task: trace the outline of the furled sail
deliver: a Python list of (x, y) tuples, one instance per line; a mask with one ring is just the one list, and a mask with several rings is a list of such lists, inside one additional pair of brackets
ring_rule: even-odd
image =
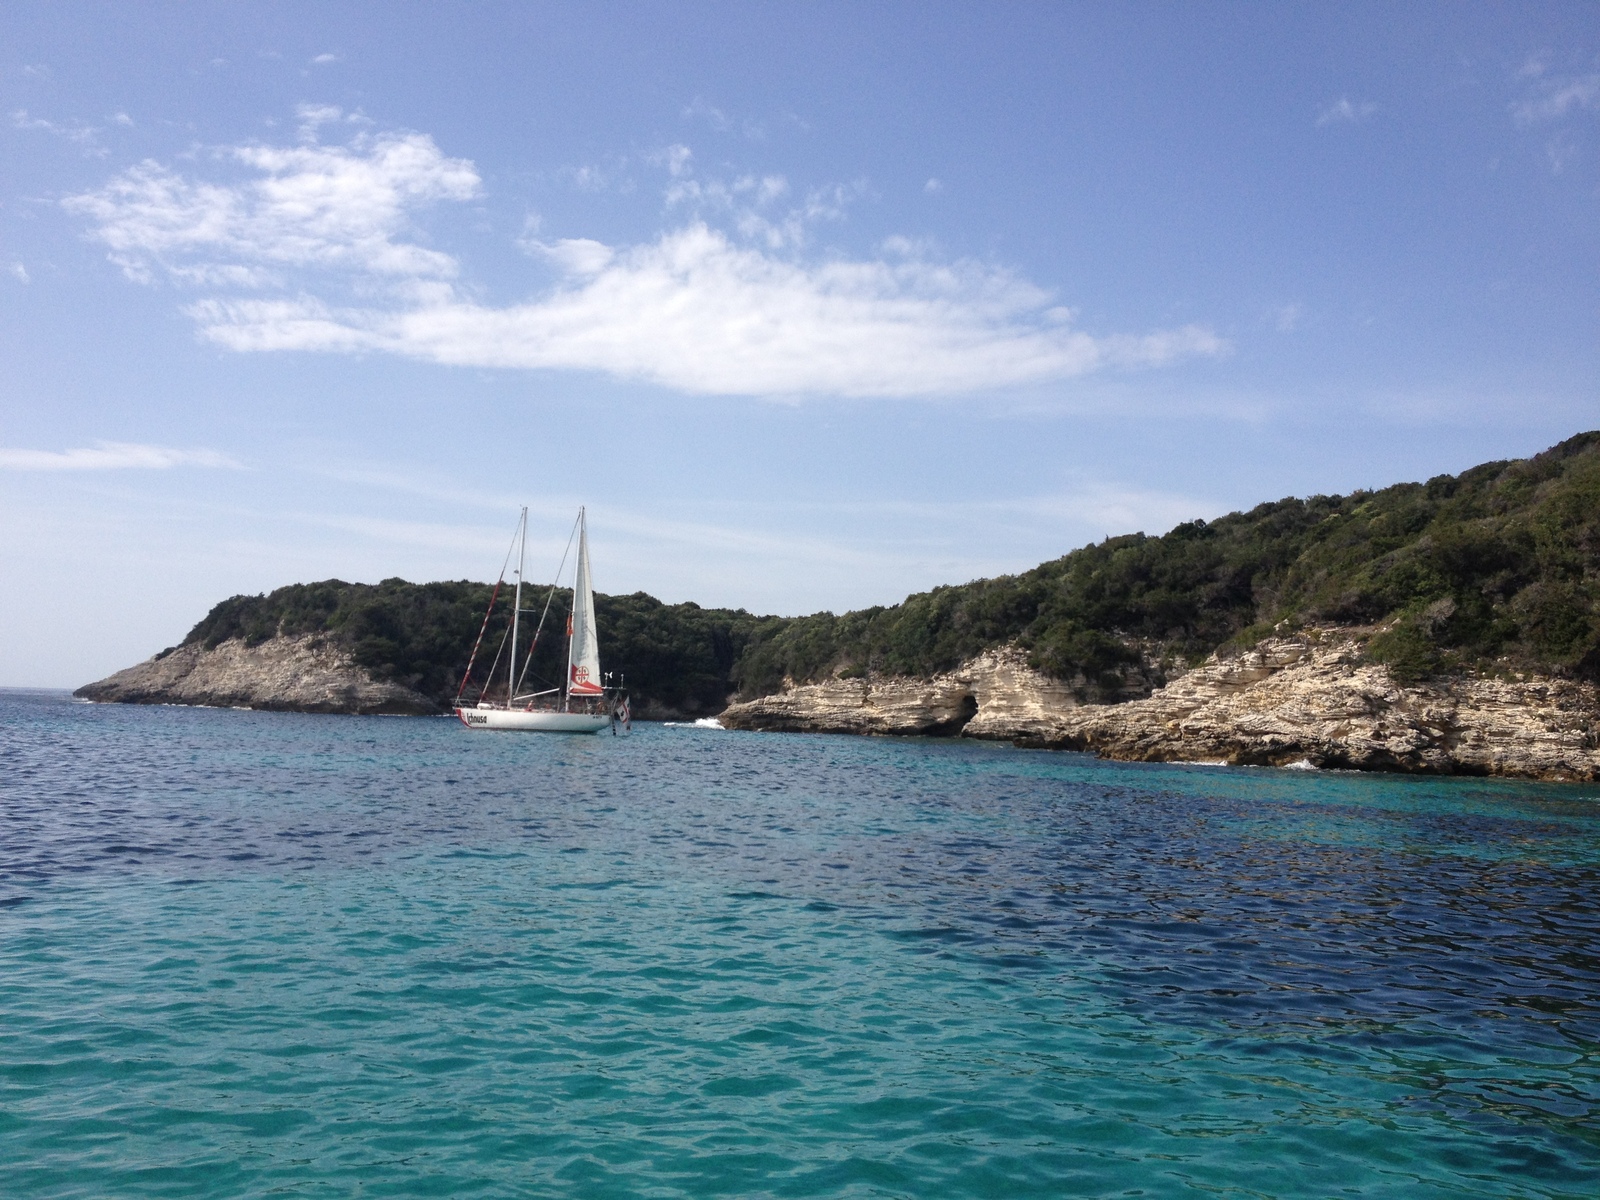
[(598, 642), (595, 624), (593, 593), (590, 572), (585, 519), (580, 509), (579, 542), (571, 626), (568, 672), (568, 694), (578, 696), (595, 696), (603, 693), (599, 663)]

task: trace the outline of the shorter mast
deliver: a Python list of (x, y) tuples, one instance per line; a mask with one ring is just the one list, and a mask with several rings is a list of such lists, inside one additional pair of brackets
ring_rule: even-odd
[(516, 654), (521, 606), (521, 595), (525, 564), (527, 513), (529, 509), (522, 507), (519, 525), (520, 529), (520, 543), (514, 602), (508, 674), (507, 710), (511, 709), (514, 699), (516, 680)]

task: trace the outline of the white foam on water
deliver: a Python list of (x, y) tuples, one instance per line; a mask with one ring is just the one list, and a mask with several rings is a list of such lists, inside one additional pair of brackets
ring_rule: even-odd
[(716, 718), (702, 718), (689, 722), (664, 722), (663, 724), (668, 727), (693, 728), (721, 730), (725, 729)]
[(1318, 766), (1307, 759), (1302, 759), (1291, 763), (1285, 764), (1283, 769), (1292, 770), (1302, 770), (1313, 771), (1321, 769)]

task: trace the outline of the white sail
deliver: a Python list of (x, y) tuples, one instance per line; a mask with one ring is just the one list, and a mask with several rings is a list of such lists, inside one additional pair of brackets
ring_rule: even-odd
[(584, 515), (580, 509), (578, 554), (571, 623), (568, 670), (568, 694), (575, 696), (597, 696), (603, 693), (599, 662), (598, 642), (595, 623), (593, 594)]

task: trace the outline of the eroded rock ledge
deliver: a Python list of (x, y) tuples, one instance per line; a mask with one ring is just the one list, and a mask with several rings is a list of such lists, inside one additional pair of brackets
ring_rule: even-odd
[(75, 691), (76, 696), (100, 702), (201, 705), (325, 713), (389, 714), (434, 714), (441, 709), (424, 695), (395, 683), (377, 681), (343, 650), (314, 635), (273, 638), (253, 646), (232, 638), (208, 650), (197, 644), (184, 645)]
[(1151, 761), (1206, 761), (1443, 773), (1488, 774), (1551, 780), (1600, 780), (1600, 707), (1592, 684), (1529, 676), (1511, 679), (1460, 677), (1402, 686), (1360, 653), (1371, 630), (1324, 628), (1262, 642), (1248, 652), (1213, 658), (1147, 697), (1115, 705), (1080, 705), (1066, 686), (1031, 669), (1015, 648), (987, 652), (956, 670), (927, 680), (867, 677), (788, 687), (782, 693), (731, 706), (719, 718), (728, 728), (882, 734), (955, 735), (1012, 741), (1022, 745), (1092, 751), (1109, 758)]

